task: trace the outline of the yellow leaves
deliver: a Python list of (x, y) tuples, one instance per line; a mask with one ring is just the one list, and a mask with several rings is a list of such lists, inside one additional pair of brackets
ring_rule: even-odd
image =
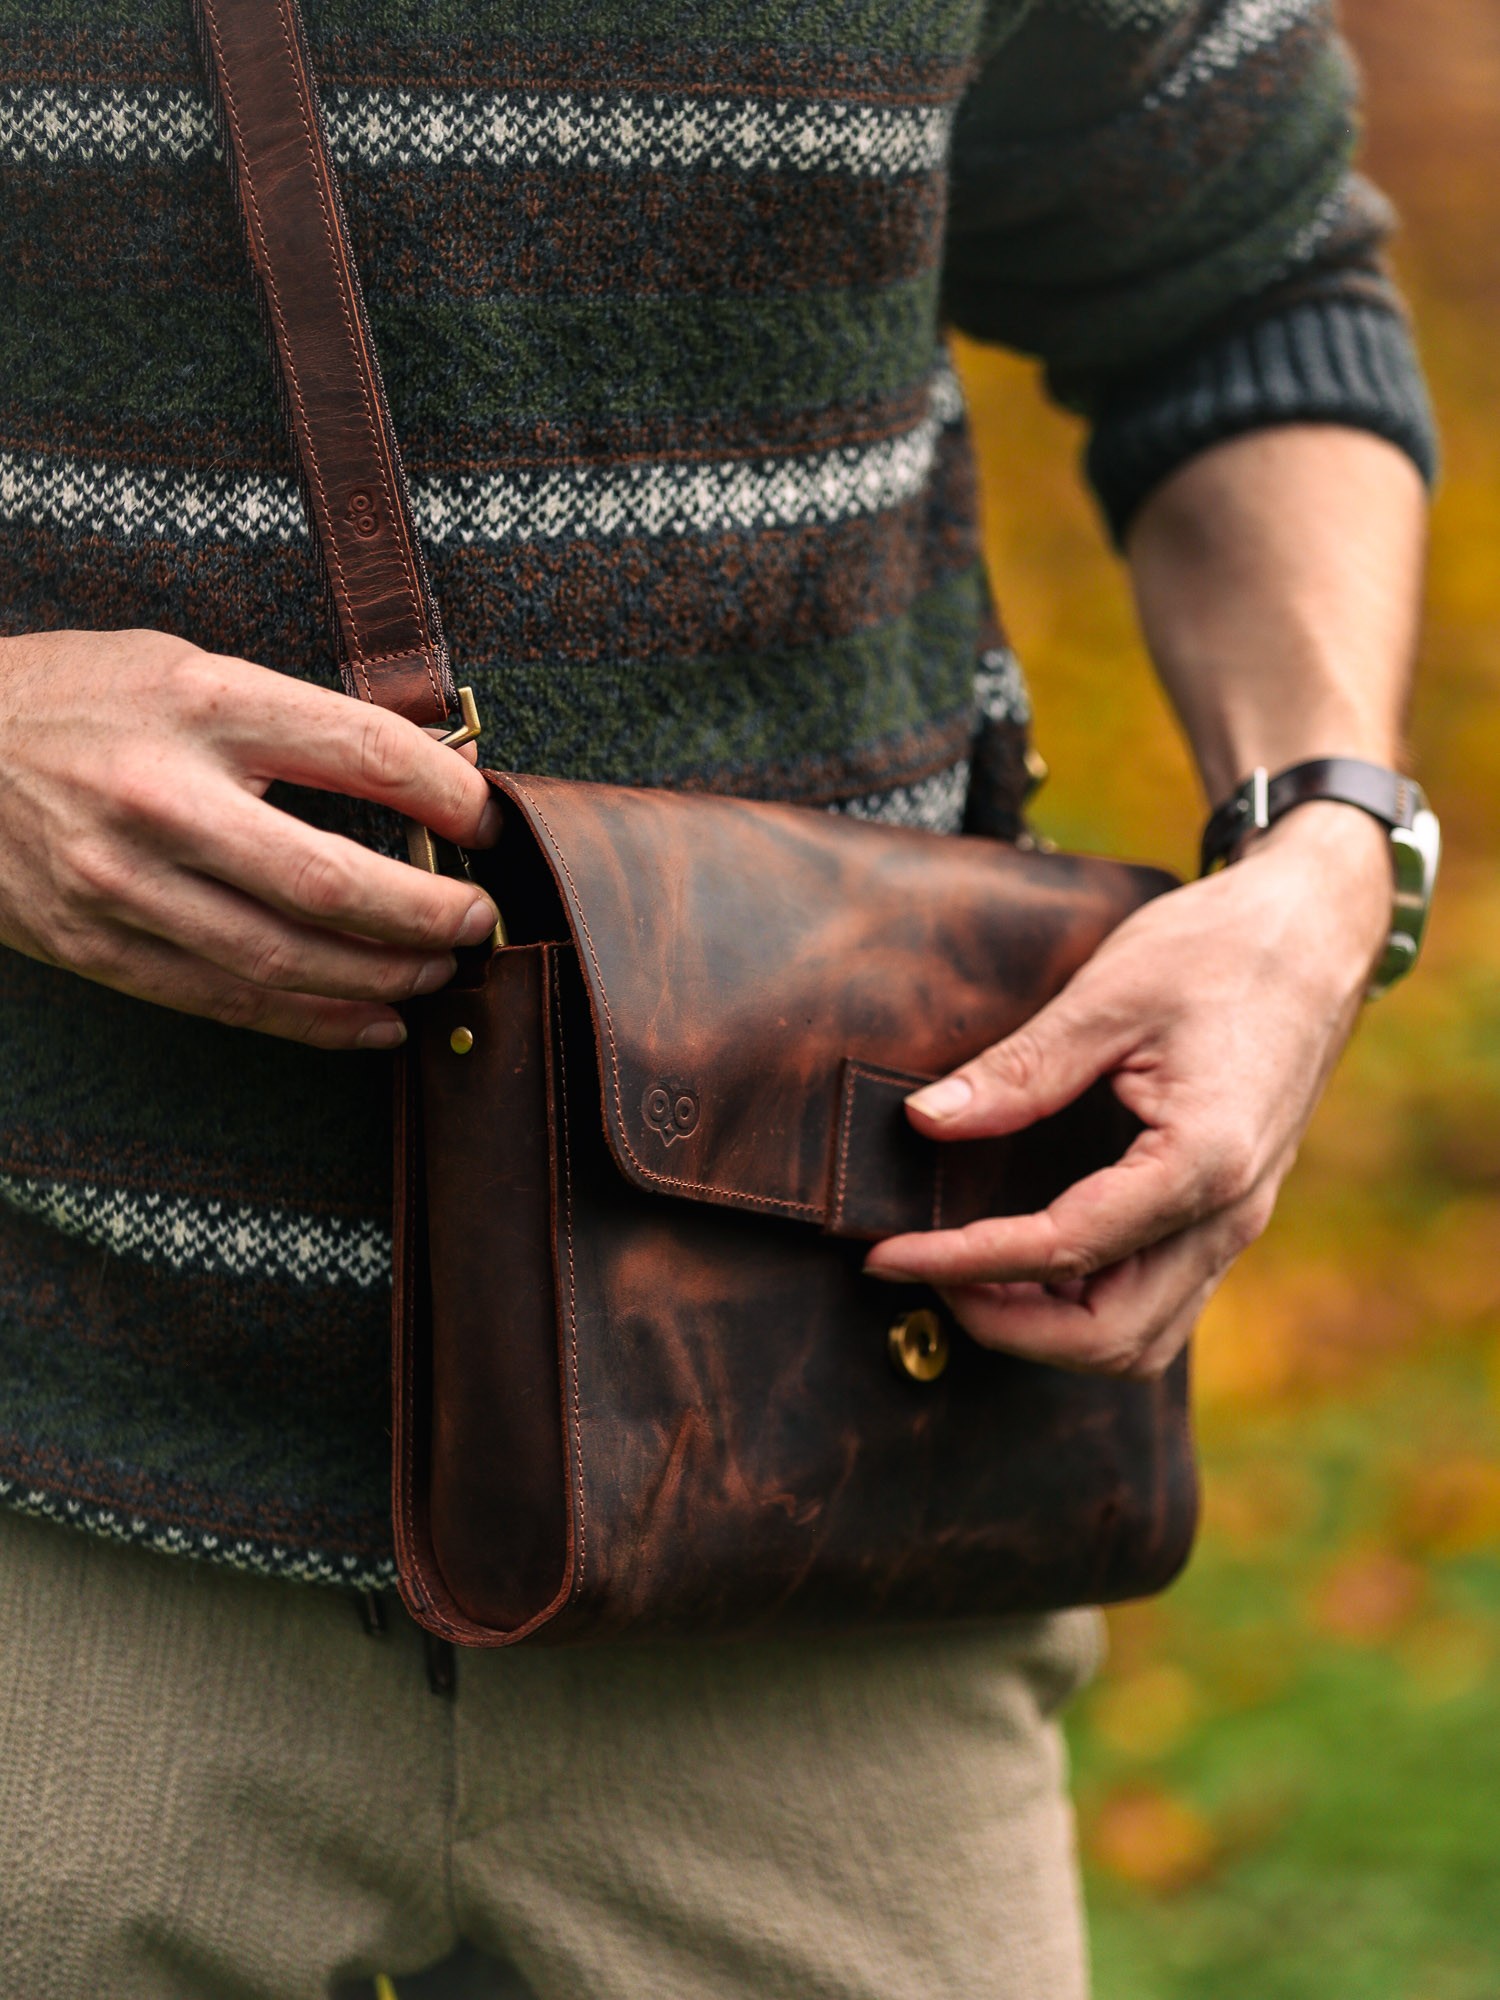
[(1250, 1556), (1267, 1553), (1308, 1531), (1316, 1521), (1322, 1502), (1320, 1487), (1305, 1462), (1259, 1458), (1253, 1465), (1234, 1469), (1211, 1466), (1205, 1471), (1203, 1490), (1203, 1531), (1237, 1555)]
[(1309, 1621), (1322, 1633), (1348, 1645), (1370, 1647), (1387, 1644), (1420, 1610), (1427, 1592), (1427, 1577), (1417, 1565), (1386, 1548), (1371, 1546), (1352, 1549), (1337, 1560), (1315, 1588), (1309, 1604)]
[(1206, 1878), (1219, 1858), (1219, 1845), (1211, 1825), (1193, 1805), (1163, 1787), (1139, 1784), (1118, 1790), (1105, 1799), (1094, 1816), (1087, 1836), (1090, 1857), (1101, 1870), (1131, 1887), (1163, 1894), (1178, 1892)]
[(1161, 1662), (1129, 1675), (1105, 1681), (1089, 1707), (1093, 1732), (1112, 1749), (1130, 1757), (1152, 1759), (1176, 1748), (1195, 1729), (1204, 1709), (1200, 1689), (1185, 1671), (1170, 1662)]
[(1364, 1262), (1306, 1255), (1291, 1258), (1280, 1246), (1266, 1246), (1242, 1260), (1210, 1303), (1197, 1334), (1197, 1390), (1204, 1407), (1251, 1408), (1344, 1388), (1368, 1370), (1371, 1362), (1399, 1347), (1413, 1322), (1409, 1306)]
[(1470, 476), (1446, 479), (1437, 506), (1431, 565), (1431, 589), (1435, 607), (1447, 621), (1483, 632), (1500, 602), (1500, 557), (1497, 553), (1497, 531), (1500, 527), (1490, 464), (1476, 464)]
[(1406, 1677), (1410, 1694), (1420, 1703), (1437, 1703), (1461, 1699), (1479, 1691), (1489, 1679), (1495, 1665), (1495, 1645), (1492, 1635), (1480, 1625), (1456, 1616), (1436, 1616), (1422, 1619), (1398, 1640), (1395, 1653)]
[(1474, 1455), (1460, 1455), (1424, 1463), (1412, 1469), (1394, 1514), (1394, 1530), (1406, 1548), (1440, 1559), (1460, 1557), (1486, 1550), (1500, 1551), (1500, 1462)]
[(1440, 1581), (1412, 1557), (1417, 1553), (1434, 1560), (1500, 1547), (1500, 1466), (1481, 1458), (1462, 1456), (1417, 1466), (1393, 1518), (1405, 1552), (1368, 1542), (1348, 1548), (1324, 1573), (1307, 1600), (1308, 1621), (1317, 1632), (1341, 1645), (1386, 1652), (1400, 1669), (1409, 1697), (1423, 1705), (1459, 1699), (1481, 1690), (1495, 1668), (1500, 1630), (1444, 1598)]
[(969, 400), (982, 494), (985, 555), (1001, 614), (1037, 691), (1037, 744), (1059, 776), (1040, 794), (1036, 811), (1044, 830), (1071, 845), (1096, 846), (1189, 867), (1201, 810), (1190, 765), (1140, 641), (1124, 574), (1107, 547), (1093, 506), (1077, 474), (1080, 424), (1043, 400), (1033, 363), (959, 339), (954, 352)]
[(1500, 1197), (1488, 1194), (1466, 1197), (1449, 1203), (1413, 1247), (1412, 1271), (1430, 1316), (1452, 1322), (1465, 1323), (1500, 1314)]
[(1284, 1319), (1269, 1304), (1274, 1290), (1243, 1264), (1233, 1272), (1211, 1300), (1197, 1330), (1195, 1352), (1195, 1393), (1201, 1406), (1210, 1410), (1219, 1405), (1242, 1407), (1266, 1404), (1285, 1393), (1295, 1373), (1296, 1354)]
[(1304, 1650), (1281, 1625), (1268, 1619), (1249, 1627), (1241, 1626), (1218, 1636), (1213, 1648), (1213, 1708), (1207, 1724), (1211, 1730), (1214, 1720), (1236, 1711), (1259, 1708), (1283, 1696), (1296, 1679)]

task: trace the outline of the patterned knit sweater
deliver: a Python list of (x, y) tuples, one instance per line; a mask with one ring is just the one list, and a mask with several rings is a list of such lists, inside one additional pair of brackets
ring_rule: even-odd
[[(1319, 0), (770, 0), (308, 0), (309, 32), (426, 550), (461, 678), (477, 685), (495, 763), (612, 780), (717, 787), (943, 827), (1007, 827), (1025, 695), (987, 620), (961, 396), (942, 348), (947, 323), (1039, 356), (1055, 392), (1091, 417), (1090, 475), (1117, 534), (1149, 488), (1191, 453), (1239, 429), (1311, 417), (1368, 427), (1430, 464), (1430, 422), (1402, 316), (1376, 261), (1388, 213), (1350, 169), (1352, 72)], [(107, 1533), (279, 1574), (370, 1585), (387, 1581), (388, 1069), (377, 1059), (316, 1054), (160, 1011), (0, 951), (0, 1499)], [(0, 629), (152, 626), (334, 686), (310, 545), (183, 0), (0, 0)], [(368, 840), (384, 837), (372, 812), (342, 803), (335, 823)]]

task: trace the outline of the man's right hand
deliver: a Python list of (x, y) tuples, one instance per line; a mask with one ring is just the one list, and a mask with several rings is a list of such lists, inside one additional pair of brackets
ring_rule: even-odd
[(75, 632), (0, 638), (0, 944), (156, 1004), (326, 1048), (394, 1048), (405, 1036), (395, 1003), (442, 986), (455, 970), (454, 946), (481, 943), (496, 922), (493, 905), (472, 885), (433, 876), (306, 824), (264, 800), (275, 780), (363, 798), (396, 809), (466, 848), (493, 844), (500, 810), (473, 764), (412, 723), (378, 708), (154, 631)]

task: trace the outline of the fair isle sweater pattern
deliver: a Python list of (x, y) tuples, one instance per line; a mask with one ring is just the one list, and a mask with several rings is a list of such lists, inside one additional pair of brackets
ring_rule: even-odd
[[(943, 831), (1013, 825), (1015, 800), (993, 774), (1018, 771), (1026, 691), (988, 616), (961, 394), (943, 347), (946, 323), (1035, 354), (1093, 426), (1091, 469), (1113, 525), (1177, 461), (1231, 430), (1312, 414), (1370, 426), (1428, 462), (1431, 441), (1401, 313), (1375, 262), (1389, 217), (1349, 168), (1351, 72), (1319, 0), (808, 0), (795, 8), (734, 0), (308, 0), (308, 30), (425, 548), (456, 660), (479, 692), (495, 763), (613, 781), (712, 787)], [(13, 954), (0, 954), (0, 1501), (104, 1534), (282, 1576), (374, 1587), (387, 1582), (388, 1076), (384, 1064), (320, 1056), (151, 1010)], [(0, 327), (0, 631), (144, 624), (333, 684), (314, 563), (183, 0), (0, 0), (0, 258), (13, 283)], [(358, 805), (288, 794), (287, 805), (372, 842), (390, 830)]]
[[(929, 486), (941, 442), (962, 417), (961, 393), (950, 369), (935, 371), (916, 419), (887, 437), (760, 462), (732, 458), (626, 467), (513, 468), (415, 481), (411, 496), (416, 524), (426, 548), (582, 541), (617, 535), (683, 537), (813, 525), (830, 527), (862, 517), (878, 517), (920, 497)], [(292, 478), (256, 475), (203, 477), (156, 468), (111, 467), (57, 454), (0, 455), (0, 495), (25, 492), (29, 519), (66, 530), (108, 519), (123, 536), (166, 536), (180, 541), (293, 542), (307, 534), (301, 499)]]

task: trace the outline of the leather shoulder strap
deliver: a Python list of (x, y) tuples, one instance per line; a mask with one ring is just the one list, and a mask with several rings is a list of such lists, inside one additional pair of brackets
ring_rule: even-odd
[(440, 625), (415, 533), (410, 501), (364, 307), (296, 0), (193, 0), (194, 15), (251, 259), (261, 287), (311, 520), (333, 605), (346, 691), (427, 725), (446, 721), (457, 706)]

